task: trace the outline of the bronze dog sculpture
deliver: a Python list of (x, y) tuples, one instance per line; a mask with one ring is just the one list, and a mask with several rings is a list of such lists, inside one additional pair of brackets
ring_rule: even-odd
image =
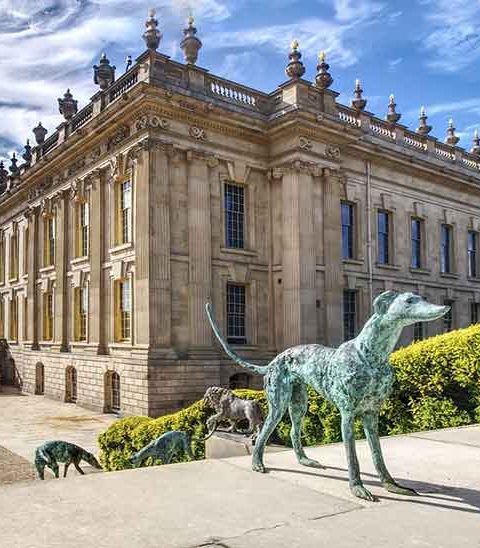
[(203, 399), (206, 405), (214, 409), (216, 413), (207, 420), (208, 435), (203, 439), (206, 440), (212, 436), (216, 430), (219, 422), (224, 421), (230, 422), (229, 432), (237, 432), (237, 423), (243, 420), (248, 420), (249, 426), (248, 430), (245, 434), (252, 435), (253, 440), (257, 437), (263, 423), (263, 413), (260, 403), (254, 400), (245, 400), (235, 396), (231, 390), (219, 387), (209, 387), (206, 392)]
[(149, 457), (156, 459), (161, 459), (163, 464), (170, 464), (174, 456), (184, 455), (188, 456), (190, 460), (194, 460), (191, 448), (191, 440), (187, 433), (179, 431), (170, 431), (165, 433), (151, 442), (136, 453), (128, 460), (134, 465), (140, 465)]
[(342, 437), (346, 448), (350, 488), (353, 494), (360, 498), (373, 501), (375, 497), (363, 486), (355, 447), (354, 420), (357, 416), (361, 418), (376, 469), (383, 486), (387, 491), (405, 495), (416, 495), (415, 491), (400, 485), (393, 479), (384, 462), (378, 432), (378, 417), (381, 405), (391, 392), (395, 374), (389, 362), (389, 356), (393, 350), (404, 327), (415, 323), (438, 319), (448, 312), (449, 307), (430, 304), (421, 297), (412, 293), (398, 293), (394, 291), (386, 291), (377, 297), (373, 304), (374, 312), (357, 337), (344, 343), (337, 348), (331, 348), (316, 344), (301, 345), (289, 348), (277, 356), (266, 366), (259, 366), (245, 361), (230, 348), (222, 336), (213, 315), (211, 305), (207, 302), (206, 309), (212, 329), (226, 353), (239, 365), (265, 376), (264, 385), (269, 407), (268, 415), (253, 450), (252, 470), (265, 473), (263, 458), (266, 443), (288, 407), (292, 425), (290, 434), (294, 451), (300, 464), (319, 467), (319, 463), (307, 457), (301, 443), (302, 421), (307, 409), (308, 400), (306, 386), (310, 385), (321, 395), (337, 406), (341, 414)]
[(63, 477), (66, 477), (69, 465), (73, 463), (75, 467), (80, 474), (84, 475), (83, 471), (78, 464), (83, 460), (98, 469), (102, 469), (94, 455), (80, 447), (72, 443), (56, 440), (58, 441), (49, 441), (43, 444), (36, 449), (34, 462), (40, 479), (44, 481), (44, 470), (46, 466), (52, 470), (56, 478), (59, 478), (59, 469), (58, 462), (64, 462), (64, 473)]

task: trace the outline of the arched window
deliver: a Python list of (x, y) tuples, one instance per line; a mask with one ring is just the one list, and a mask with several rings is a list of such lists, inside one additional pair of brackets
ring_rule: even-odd
[(38, 395), (44, 395), (45, 383), (44, 365), (40, 362), (36, 364), (35, 373), (35, 394)]
[(232, 389), (249, 388), (250, 386), (250, 377), (251, 376), (246, 373), (237, 373), (233, 375), (232, 375), (229, 380), (229, 388)]
[(72, 366), (66, 367), (65, 392), (65, 401), (68, 403), (77, 403), (77, 370)]
[(105, 397), (104, 412), (109, 413), (117, 413), (120, 411), (121, 403), (121, 394), (120, 375), (115, 371), (107, 371), (105, 374)]

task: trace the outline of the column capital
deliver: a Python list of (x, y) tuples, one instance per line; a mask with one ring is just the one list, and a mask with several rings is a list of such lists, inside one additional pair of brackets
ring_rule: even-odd
[(186, 152), (186, 158), (187, 162), (192, 162), (196, 160), (204, 161), (210, 169), (218, 166), (219, 160), (217, 156), (211, 153), (205, 151), (194, 149), (188, 149)]

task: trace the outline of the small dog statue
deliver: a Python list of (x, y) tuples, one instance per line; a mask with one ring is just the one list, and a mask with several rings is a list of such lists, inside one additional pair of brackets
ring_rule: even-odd
[(174, 456), (186, 455), (191, 460), (195, 460), (191, 448), (191, 442), (188, 434), (180, 431), (169, 431), (151, 442), (135, 454), (129, 459), (131, 463), (136, 466), (141, 465), (148, 457), (152, 457), (156, 459), (161, 459), (163, 464), (170, 464)]
[(73, 463), (75, 467), (80, 474), (84, 475), (83, 471), (78, 464), (83, 460), (95, 468), (103, 469), (93, 454), (72, 443), (56, 440), (58, 441), (49, 441), (40, 446), (36, 449), (34, 462), (40, 479), (44, 481), (44, 470), (46, 466), (52, 470), (56, 478), (59, 478), (59, 469), (58, 462), (64, 462), (64, 473), (63, 477), (66, 477), (69, 465)]
[(216, 414), (211, 417), (207, 420), (207, 425), (208, 433), (205, 440), (212, 436), (216, 430), (219, 422), (224, 421), (230, 422), (230, 427), (227, 432), (237, 432), (237, 423), (243, 420), (248, 420), (249, 424), (249, 428), (246, 434), (252, 435), (252, 439), (256, 438), (263, 424), (263, 414), (261, 406), (259, 402), (254, 400), (245, 400), (235, 396), (231, 390), (220, 387), (209, 387), (206, 392), (203, 399), (206, 405), (214, 409)]

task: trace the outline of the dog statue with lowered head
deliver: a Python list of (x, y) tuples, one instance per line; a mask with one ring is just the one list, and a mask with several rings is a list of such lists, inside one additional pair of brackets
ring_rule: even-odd
[(394, 378), (394, 371), (388, 360), (405, 326), (438, 319), (448, 313), (449, 307), (431, 304), (417, 294), (386, 291), (378, 296), (373, 303), (373, 314), (357, 336), (336, 348), (331, 348), (316, 344), (301, 345), (289, 348), (277, 356), (266, 366), (255, 365), (241, 358), (228, 345), (223, 337), (215, 320), (210, 304), (206, 303), (206, 309), (212, 329), (226, 353), (238, 364), (265, 377), (264, 384), (269, 407), (268, 415), (254, 447), (252, 465), (253, 471), (264, 472), (263, 456), (266, 443), (288, 407), (292, 423), (291, 436), (293, 448), (299, 463), (306, 466), (321, 467), (319, 463), (307, 457), (301, 443), (302, 422), (308, 405), (307, 385), (313, 387), (318, 393), (337, 406), (341, 415), (341, 429), (347, 455), (350, 489), (355, 496), (372, 501), (376, 499), (362, 484), (355, 446), (354, 421), (357, 416), (361, 418), (376, 469), (383, 486), (387, 491), (404, 495), (417, 495), (414, 490), (400, 485), (393, 479), (386, 466), (383, 458), (378, 431), (378, 419), (380, 408), (392, 389)]
[(36, 448), (34, 461), (37, 472), (40, 479), (44, 481), (44, 471), (45, 467), (51, 468), (56, 478), (59, 478), (59, 469), (58, 462), (64, 462), (64, 473), (63, 477), (66, 477), (69, 466), (73, 463), (78, 472), (82, 475), (85, 475), (79, 464), (82, 460), (85, 461), (93, 467), (102, 470), (101, 466), (93, 454), (74, 444), (66, 441), (57, 440), (47, 442)]
[(191, 448), (191, 440), (187, 433), (180, 431), (170, 431), (165, 433), (151, 442), (136, 453), (129, 459), (132, 465), (140, 465), (149, 457), (156, 459), (161, 459), (163, 464), (170, 464), (174, 457), (183, 455), (187, 456), (190, 460), (195, 460)]

